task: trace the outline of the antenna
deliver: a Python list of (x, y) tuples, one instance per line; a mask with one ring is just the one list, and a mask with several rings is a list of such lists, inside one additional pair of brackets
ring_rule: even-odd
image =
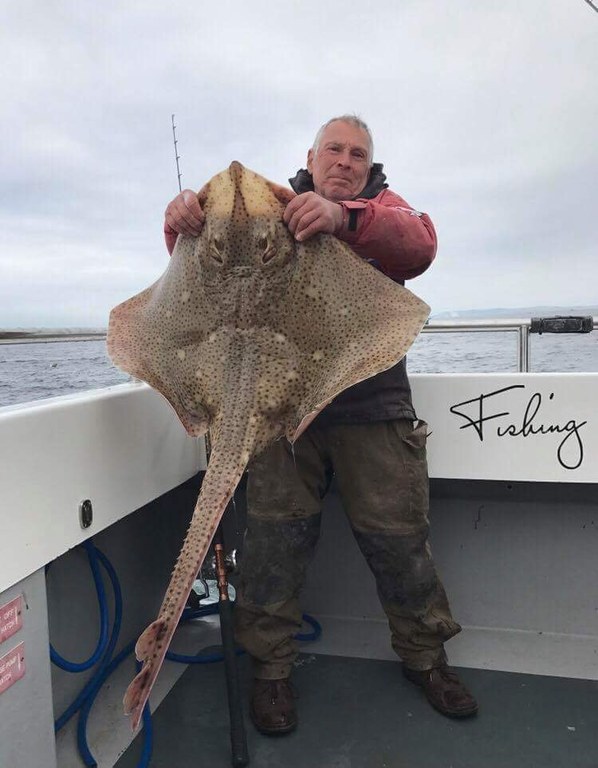
[(173, 138), (174, 144), (176, 167), (177, 167), (178, 185), (179, 191), (183, 190), (182, 189), (181, 182), (181, 175), (179, 163), (180, 157), (178, 154), (178, 143), (176, 135), (176, 126), (174, 121), (175, 115), (173, 114), (171, 115)]

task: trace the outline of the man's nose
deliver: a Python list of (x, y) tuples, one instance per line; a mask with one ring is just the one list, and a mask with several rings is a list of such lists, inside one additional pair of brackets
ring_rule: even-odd
[(348, 151), (346, 152), (342, 152), (339, 156), (337, 161), (339, 165), (346, 166), (344, 167), (350, 166), (351, 155)]

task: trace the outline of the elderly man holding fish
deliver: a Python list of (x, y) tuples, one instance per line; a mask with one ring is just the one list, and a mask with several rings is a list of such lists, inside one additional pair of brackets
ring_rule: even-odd
[[(298, 596), (319, 535), (322, 501), (334, 477), (355, 538), (375, 578), (380, 601), (389, 621), (392, 646), (403, 662), (403, 675), (422, 689), (430, 703), (445, 716), (461, 718), (477, 713), (477, 702), (448, 664), (443, 644), (462, 629), (453, 618), (428, 545), (428, 479), (426, 459), (427, 425), (416, 417), (404, 361), (345, 390), (320, 413), (293, 446), (280, 439), (250, 462), (247, 493), (248, 516), (236, 603), (236, 639), (252, 656), (255, 677), (250, 710), (253, 722), (261, 733), (278, 734), (292, 731), (299, 723), (290, 676), (298, 651), (294, 636), (302, 626)], [(282, 219), (297, 242), (304, 242), (321, 233), (333, 234), (391, 280), (401, 283), (426, 271), (436, 255), (436, 235), (430, 219), (388, 188), (381, 164), (373, 163), (373, 143), (370, 130), (360, 118), (345, 114), (322, 125), (307, 156), (307, 166), (289, 181), (296, 195), (287, 205)], [(195, 192), (186, 189), (167, 206), (164, 229), (168, 250), (172, 253), (178, 234), (199, 236), (205, 217)]]

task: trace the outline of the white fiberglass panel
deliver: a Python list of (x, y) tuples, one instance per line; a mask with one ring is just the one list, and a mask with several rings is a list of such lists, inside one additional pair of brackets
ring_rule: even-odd
[[(54, 398), (36, 403), (0, 409), (0, 592), (79, 543), (188, 479), (205, 466), (203, 440), (190, 439), (166, 400), (144, 384), (126, 384), (84, 394)], [(88, 498), (93, 505), (93, 521), (89, 529), (82, 529), (79, 516), (79, 504)]]
[(414, 402), (418, 416), (429, 423), (428, 453), (430, 476), (440, 478), (525, 481), (598, 483), (598, 373), (524, 373), (519, 374), (447, 374), (413, 375), (411, 379)]
[[(74, 546), (181, 483), (206, 466), (203, 442), (189, 438), (166, 401), (144, 384), (126, 384), (82, 395), (67, 396), (0, 410), (0, 592)], [(520, 481), (598, 483), (598, 373), (532, 374), (419, 374), (411, 377), (415, 407), (420, 418), (427, 420), (431, 433), (428, 443), (430, 476), (441, 478)], [(89, 498), (94, 506), (92, 527), (82, 530), (79, 520), (79, 504)]]

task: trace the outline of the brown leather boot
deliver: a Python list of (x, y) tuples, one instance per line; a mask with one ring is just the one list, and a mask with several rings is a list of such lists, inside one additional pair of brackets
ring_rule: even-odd
[(476, 714), (478, 710), (477, 702), (473, 696), (459, 679), (456, 673), (446, 665), (426, 670), (413, 670), (403, 664), (403, 673), (406, 678), (423, 689), (426, 696), (431, 705), (445, 716), (456, 718), (470, 717)]
[(250, 706), (250, 716), (257, 730), (264, 734), (272, 735), (288, 733), (297, 727), (298, 719), (294, 701), (295, 696), (288, 678), (273, 680), (256, 679), (254, 683)]

